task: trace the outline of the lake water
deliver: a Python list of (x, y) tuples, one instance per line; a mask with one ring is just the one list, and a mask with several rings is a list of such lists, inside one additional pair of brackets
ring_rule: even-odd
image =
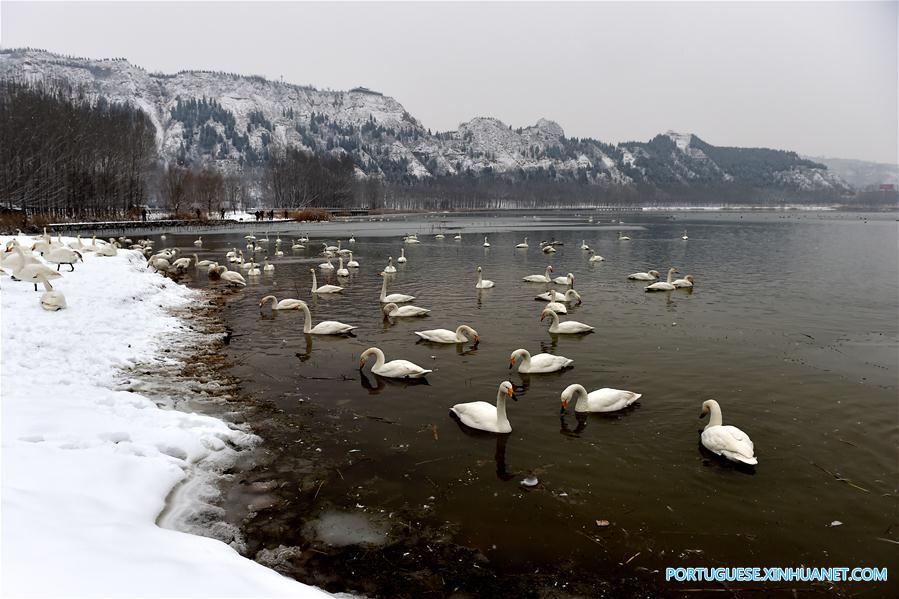
[[(890, 566), (899, 575), (899, 518), (897, 448), (897, 224), (895, 216), (821, 212), (715, 214), (631, 214), (590, 223), (585, 216), (437, 216), (303, 227), (313, 237), (306, 251), (290, 252), (289, 240), (300, 235), (290, 224), (279, 229), (287, 256), (273, 260), (277, 271), (257, 278), (229, 298), (224, 317), (233, 334), (228, 352), (245, 391), (261, 405), (256, 429), (266, 440), (258, 459), (245, 467), (229, 497), (229, 508), (245, 531), (250, 554), (290, 575), (329, 588), (386, 596), (551, 592), (596, 595), (626, 588), (663, 589), (665, 566)], [(572, 271), (584, 303), (563, 316), (597, 327), (587, 336), (553, 336), (539, 319), (543, 286), (521, 282), (524, 275), (542, 273), (547, 264), (560, 276)], [(759, 466), (748, 471), (709, 455), (699, 445), (701, 403), (712, 397), (721, 404), (725, 423), (742, 427), (754, 440)], [(498, 384), (509, 379), (519, 399), (507, 408), (513, 431), (507, 437), (473, 432), (450, 418), (449, 407), (461, 401), (494, 401)], [(643, 393), (639, 404), (615, 415), (559, 416), (559, 394), (572, 382), (592, 389), (609, 386)], [(312, 298), (308, 268), (319, 263), (320, 242), (346, 241), (350, 231), (361, 268), (342, 281), (317, 269), (319, 282), (346, 286), (338, 296)], [(390, 292), (413, 294), (415, 305), (432, 309), (428, 318), (385, 321), (380, 313), (378, 272), (404, 246), (408, 260), (391, 279)], [(358, 368), (359, 354), (370, 346), (434, 370), (426, 384), (391, 383)], [(309, 337), (302, 335), (303, 312), (260, 310), (256, 303), (267, 294), (308, 300), (315, 321), (337, 320), (358, 326), (353, 337)], [(575, 367), (559, 374), (526, 376), (508, 370), (509, 354), (517, 348), (572, 357)], [(696, 278), (693, 291), (649, 294), (627, 274), (672, 266)], [(469, 324), (481, 334), (478, 347), (421, 344), (412, 331)], [(238, 234), (205, 236), (201, 257), (217, 257), (245, 243)], [(480, 291), (474, 288), (478, 264), (497, 287)], [(552, 256), (541, 253), (538, 241), (553, 238), (564, 243)], [(877, 594), (888, 586), (856, 582), (852, 593)], [(162, 245), (192, 248), (192, 238), (171, 235)], [(778, 587), (826, 591), (828, 586), (789, 582)], [(606, 260), (589, 264), (582, 239)], [(419, 231), (420, 244), (402, 245), (401, 234)], [(724, 588), (714, 584), (672, 583), (672, 588)], [(528, 475), (540, 480), (534, 489), (520, 485)], [(513, 249), (527, 234), (530, 249)], [(616, 231), (626, 231), (632, 241), (617, 241)]]

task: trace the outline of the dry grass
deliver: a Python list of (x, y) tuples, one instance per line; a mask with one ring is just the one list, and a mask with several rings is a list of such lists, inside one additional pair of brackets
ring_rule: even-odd
[(290, 211), (288, 214), (290, 219), (297, 221), (330, 221), (332, 217), (331, 213), (325, 210), (312, 208), (309, 208), (297, 211)]

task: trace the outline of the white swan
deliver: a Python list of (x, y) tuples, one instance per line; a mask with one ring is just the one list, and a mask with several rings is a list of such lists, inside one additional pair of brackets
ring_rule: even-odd
[(622, 236), (621, 231), (618, 231), (618, 240), (621, 241), (627, 241), (632, 239), (628, 236), (623, 235)]
[(573, 274), (569, 272), (566, 276), (562, 277), (557, 277), (553, 279), (553, 283), (560, 285), (567, 285), (573, 287), (575, 280), (575, 278)]
[(45, 290), (49, 291), (53, 289), (49, 281), (51, 279), (61, 278), (62, 274), (42, 264), (29, 263), (20, 266), (19, 268), (13, 271), (11, 276), (15, 279), (34, 284), (34, 290), (37, 291), (37, 283), (43, 283)]
[(359, 268), (359, 262), (354, 259), (352, 251), (349, 254), (349, 260), (347, 263), (347, 267), (350, 268)]
[(706, 414), (710, 414), (710, 421), (705, 427), (701, 435), (701, 441), (704, 447), (713, 453), (731, 460), (751, 465), (756, 465), (758, 461), (754, 454), (754, 447), (753, 443), (746, 433), (736, 427), (728, 425), (722, 425), (722, 414), (718, 402), (714, 400), (705, 400), (702, 405), (701, 418)]
[(188, 256), (174, 260), (171, 264), (171, 266), (177, 273), (181, 274), (189, 268), (191, 264), (191, 260)]
[(683, 278), (674, 280), (672, 284), (673, 284), (675, 288), (692, 288), (693, 286), (694, 279), (692, 275), (687, 275)]
[(301, 300), (288, 298), (278, 301), (274, 295), (269, 295), (264, 297), (260, 300), (259, 305), (261, 307), (270, 301), (272, 304), (272, 310), (296, 310), (301, 309), (302, 302)]
[(292, 251), (293, 250), (300, 250), (305, 249), (305, 245), (304, 245), (297, 240), (295, 240), (291, 246)]
[(327, 284), (320, 287), (317, 286), (317, 281), (316, 276), (315, 269), (310, 269), (312, 276), (312, 287), (311, 292), (314, 294), (329, 294), (342, 292), (344, 288), (339, 286)]
[(395, 303), (388, 303), (383, 306), (383, 311), (385, 316), (394, 317), (413, 317), (424, 316), (428, 314), (431, 310), (415, 306), (404, 306), (400, 307)]
[(53, 263), (57, 264), (57, 271), (63, 264), (70, 265), (70, 272), (74, 271), (74, 262), (80, 260), (83, 262), (82, 254), (78, 251), (73, 250), (67, 247), (57, 247), (49, 250), (44, 257), (47, 262)]
[(203, 244), (202, 238), (200, 235), (193, 243), (193, 245), (199, 247)]
[(460, 241), (462, 240), (462, 236), (460, 232), (459, 234), (456, 234), (453, 239), (456, 241)]
[(489, 244), (488, 239), (486, 235), (484, 238), (483, 247), (491, 247), (490, 242)]
[(405, 256), (404, 252), (404, 248), (401, 248), (401, 256), (397, 258), (397, 263), (405, 263), (407, 262), (407, 258)]
[(311, 314), (307, 304), (302, 302), (300, 308), (304, 314), (304, 325), (303, 330), (304, 334), (323, 335), (339, 335), (348, 333), (357, 328), (357, 327), (334, 321), (323, 321), (314, 326), (311, 326)]
[(379, 299), (381, 303), (404, 303), (413, 301), (415, 297), (410, 295), (400, 294), (393, 294), (387, 295), (387, 277), (382, 273), (379, 275), (383, 277), (382, 286)]
[(647, 272), (639, 272), (631, 274), (627, 278), (631, 280), (654, 281), (658, 279), (661, 273), (655, 270), (651, 270)]
[(319, 268), (323, 270), (334, 270), (334, 266), (331, 262), (331, 257), (329, 256), (326, 263), (319, 264)]
[(267, 256), (264, 260), (264, 265), (262, 270), (265, 272), (272, 272), (275, 270), (275, 266), (269, 262)]
[(383, 273), (392, 274), (397, 272), (396, 268), (393, 264), (393, 258), (389, 256), (388, 261), (388, 265), (384, 268)]
[[(235, 271), (226, 270), (220, 273), (220, 279), (226, 282), (229, 286), (238, 287), (246, 287), (246, 281), (240, 273)], [(227, 267), (218, 267), (222, 269)]]
[(577, 397), (575, 408), (575, 412), (611, 412), (623, 409), (631, 405), (643, 395), (634, 392), (609, 388), (603, 388), (589, 392), (581, 385), (572, 383), (561, 393), (561, 406), (560, 413), (564, 413), (573, 397)]
[(476, 289), (482, 289), (493, 288), (495, 285), (494, 281), (485, 279), (482, 278), (482, 269), (479, 265), (477, 268), (478, 280), (476, 284)]
[(547, 283), (551, 282), (550, 273), (553, 272), (553, 268), (550, 264), (549, 266), (547, 266), (543, 275), (529, 275), (523, 278), (524, 281), (528, 282), (543, 283)]
[(422, 339), (436, 343), (451, 344), (465, 343), (469, 341), (465, 334), (469, 334), (476, 345), (480, 339), (477, 331), (467, 325), (462, 324), (454, 332), (446, 329), (438, 329), (422, 331), (416, 331), (413, 333)]
[(40, 302), (42, 309), (49, 311), (57, 311), (66, 308), (67, 304), (64, 296), (60, 291), (52, 290), (48, 290), (41, 295)]
[(566, 298), (566, 295), (560, 292), (548, 288), (545, 292), (535, 296), (535, 299), (550, 302), (564, 302)]
[(573, 289), (568, 289), (563, 297), (565, 298), (562, 302), (556, 301), (551, 302), (546, 305), (545, 309), (551, 310), (559, 314), (567, 314), (567, 303), (576, 300), (579, 306), (582, 302), (581, 297), (577, 291)]
[(509, 368), (512, 369), (519, 361), (518, 372), (525, 374), (534, 374), (555, 372), (563, 369), (571, 365), (574, 361), (563, 356), (559, 356), (546, 353), (542, 353), (532, 356), (526, 349), (516, 349), (510, 356), (510, 364)]
[(439, 233), (435, 235), (435, 239), (444, 239), (445, 237), (445, 235), (441, 233)]
[(541, 322), (548, 314), (553, 322), (549, 328), (549, 333), (560, 334), (573, 334), (590, 332), (594, 330), (594, 327), (585, 324), (577, 321), (572, 321), (560, 322), (558, 315), (553, 310), (544, 309), (541, 314)]
[(247, 275), (250, 276), (259, 276), (261, 273), (261, 269), (259, 268), (257, 263), (253, 263), (250, 269), (248, 270)]
[(517, 401), (511, 382), (503, 381), (498, 388), (495, 406), (487, 402), (480, 401), (456, 404), (451, 408), (451, 412), (455, 414), (463, 424), (471, 428), (496, 433), (510, 433), (512, 429), (506, 414), (506, 397)]
[(557, 250), (552, 245), (546, 244), (547, 245), (543, 245), (541, 249), (543, 253), (547, 254), (556, 253)]
[(523, 242), (516, 245), (516, 249), (526, 249), (529, 247), (528, 242), (528, 237), (525, 237)]
[(348, 240), (349, 243), (354, 244), (356, 241), (354, 236), (351, 236)]
[(200, 261), (196, 253), (193, 254), (195, 268), (196, 267), (207, 267), (215, 262), (207, 259)]
[(339, 267), (336, 272), (337, 277), (348, 277), (350, 273), (349, 273), (348, 269), (344, 267), (343, 258), (341, 255), (339, 258)]
[(371, 347), (363, 352), (360, 357), (360, 369), (362, 369), (370, 356), (374, 355), (376, 359), (375, 363), (372, 367), (371, 371), (377, 375), (390, 378), (413, 379), (422, 378), (433, 371), (425, 369), (407, 360), (394, 360), (385, 363), (385, 356), (382, 350), (376, 347)]
[(589, 245), (587, 245), (585, 240), (582, 240), (582, 243), (580, 247), (581, 250), (589, 250), (591, 249)]
[(685, 230), (682, 236), (683, 241), (684, 240), (688, 240), (689, 238), (687, 234), (687, 231)]
[(589, 251), (590, 257), (588, 261), (589, 262), (600, 262), (605, 260), (602, 256), (595, 253), (595, 250), (590, 249)]
[(113, 257), (117, 255), (117, 251), (118, 247), (116, 243), (109, 243), (99, 247), (95, 250), (95, 256), (108, 257)]
[(649, 292), (658, 291), (669, 291), (675, 289), (672, 279), (674, 273), (678, 272), (677, 268), (671, 267), (668, 272), (667, 281), (663, 282), (657, 282), (650, 285), (645, 288), (645, 291)]

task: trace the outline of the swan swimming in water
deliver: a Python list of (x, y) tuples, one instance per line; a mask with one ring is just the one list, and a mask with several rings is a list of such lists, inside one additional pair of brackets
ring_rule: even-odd
[(371, 370), (374, 374), (390, 378), (411, 379), (422, 378), (433, 371), (421, 367), (407, 360), (394, 360), (385, 363), (385, 356), (382, 350), (376, 347), (371, 347), (363, 352), (360, 357), (360, 370), (364, 367), (369, 357), (374, 355), (376, 360)]
[(575, 276), (569, 272), (566, 276), (562, 277), (557, 277), (553, 279), (553, 283), (560, 285), (567, 285), (573, 287), (575, 280)]
[(357, 327), (345, 324), (338, 321), (323, 321), (312, 327), (311, 322), (312, 318), (311, 313), (306, 303), (301, 301), (300, 309), (304, 312), (304, 323), (303, 330), (304, 334), (323, 335), (340, 335), (349, 333)]
[(692, 275), (687, 275), (683, 278), (674, 280), (672, 284), (673, 284), (675, 288), (692, 288), (693, 286), (694, 279)]
[(559, 356), (546, 353), (542, 353), (532, 356), (526, 349), (516, 349), (510, 356), (510, 363), (509, 368), (512, 369), (519, 361), (518, 372), (525, 374), (534, 374), (555, 372), (563, 369), (571, 365), (574, 361), (563, 356)]
[(678, 272), (677, 268), (671, 267), (668, 272), (667, 281), (663, 282), (657, 282), (650, 285), (645, 288), (645, 291), (649, 292), (660, 291), (669, 291), (675, 289), (672, 279), (674, 273)]
[(621, 410), (631, 405), (643, 395), (634, 392), (609, 388), (602, 388), (588, 393), (584, 387), (578, 384), (571, 384), (561, 393), (561, 406), (560, 413), (564, 413), (573, 397), (577, 398), (575, 412), (609, 412)]
[(516, 249), (526, 249), (529, 247), (528, 242), (528, 237), (525, 237), (523, 242), (516, 245)]
[(337, 277), (348, 277), (350, 273), (349, 273), (348, 269), (344, 267), (343, 258), (341, 255), (339, 258), (339, 267), (336, 272)]
[(567, 314), (567, 303), (576, 300), (579, 306), (582, 302), (581, 297), (577, 291), (573, 289), (568, 289), (564, 295), (564, 301), (561, 302), (557, 301), (552, 301), (546, 305), (545, 309), (551, 310), (559, 314)]
[(387, 294), (387, 278), (383, 272), (379, 274), (383, 278), (379, 301), (382, 303), (405, 303), (413, 301), (415, 297), (410, 295), (402, 294)]
[(590, 257), (587, 262), (599, 262), (604, 261), (604, 258), (600, 255), (596, 254), (595, 250), (591, 249), (589, 251)]
[(451, 412), (457, 416), (462, 423), (471, 428), (496, 433), (510, 433), (512, 429), (506, 414), (506, 399), (510, 398), (517, 401), (512, 384), (508, 381), (503, 381), (498, 388), (495, 406), (484, 401), (480, 401), (456, 404), (451, 408)]
[(349, 254), (349, 260), (347, 263), (347, 267), (350, 268), (358, 268), (359, 266), (359, 262), (354, 259), (352, 251)]
[(476, 330), (465, 324), (458, 326), (455, 331), (444, 329), (438, 329), (414, 332), (417, 336), (424, 340), (437, 343), (450, 344), (454, 344), (465, 343), (469, 341), (466, 334), (471, 336), (475, 345), (479, 344), (480, 338)]
[(482, 278), (482, 269), (479, 265), (477, 268), (478, 280), (476, 284), (476, 289), (482, 289), (493, 288), (495, 284), (494, 281), (485, 279)]
[(317, 284), (316, 274), (314, 269), (310, 269), (312, 276), (312, 290), (311, 290), (313, 294), (330, 294), (342, 292), (344, 288), (339, 286), (327, 284), (320, 287)]
[(262, 298), (259, 303), (260, 308), (266, 304), (266, 303), (271, 302), (272, 306), (272, 310), (299, 310), (304, 302), (297, 299), (288, 298), (278, 301), (274, 295), (269, 295)]
[(703, 446), (714, 454), (725, 457), (730, 460), (750, 465), (756, 465), (758, 461), (754, 454), (754, 447), (753, 443), (746, 433), (736, 427), (723, 424), (721, 409), (717, 401), (713, 400), (706, 400), (702, 405), (701, 420), (706, 414), (710, 414), (710, 420), (701, 434), (701, 441)]
[(404, 306), (400, 307), (395, 303), (387, 303), (382, 309), (386, 317), (413, 317), (424, 316), (428, 314), (431, 310), (415, 306)]
[(401, 248), (401, 256), (397, 258), (397, 263), (405, 263), (407, 262), (407, 258), (405, 256), (404, 252), (404, 248)]
[(544, 309), (541, 314), (541, 322), (547, 316), (551, 317), (552, 322), (549, 328), (549, 333), (560, 334), (574, 334), (590, 332), (594, 330), (594, 327), (585, 324), (577, 321), (570, 321), (560, 322), (558, 315), (553, 310)]
[(655, 270), (651, 270), (647, 272), (639, 272), (631, 274), (627, 278), (631, 280), (654, 281), (658, 279), (661, 273)]
[(628, 241), (632, 239), (628, 236), (623, 235), (622, 236), (621, 231), (618, 231), (618, 240), (621, 241)]
[(489, 244), (488, 239), (486, 235), (484, 238), (483, 247), (488, 248), (486, 247), (491, 247), (490, 242)]
[(392, 274), (397, 272), (396, 268), (393, 264), (393, 258), (389, 256), (388, 261), (388, 265), (384, 268), (383, 273)]
[(554, 272), (553, 271), (553, 267), (548, 264), (543, 275), (530, 275), (523, 277), (523, 281), (529, 282), (542, 283), (547, 283), (551, 282), (550, 273)]

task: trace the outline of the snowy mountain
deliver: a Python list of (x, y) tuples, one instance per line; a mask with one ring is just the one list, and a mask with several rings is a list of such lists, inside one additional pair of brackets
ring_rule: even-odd
[(849, 185), (822, 165), (779, 150), (713, 147), (694, 135), (669, 132), (646, 142), (628, 142), (615, 145), (587, 138), (567, 138), (559, 124), (543, 118), (531, 127), (514, 129), (495, 118), (479, 117), (461, 124), (456, 131), (431, 133), (393, 98), (364, 88), (342, 91), (325, 91), (310, 87), (220, 72), (184, 71), (174, 74), (151, 73), (122, 59), (102, 60), (67, 57), (36, 50), (24, 49), (0, 51), (0, 78), (47, 85), (68, 84), (73, 95), (96, 101), (125, 102), (146, 112), (155, 126), (158, 154), (165, 161), (196, 165), (212, 165), (228, 173), (264, 164), (271, 153), (293, 148), (324, 154), (350, 154), (360, 176), (379, 176), (388, 180), (409, 182), (437, 177), (502, 177), (525, 181), (578, 181), (589, 184), (675, 186), (732, 184), (800, 190), (849, 191)]
[(854, 187), (861, 190), (870, 188), (877, 189), (882, 185), (893, 185), (899, 187), (899, 165), (895, 164), (881, 163), (849, 159), (821, 157), (807, 157), (827, 166), (829, 170), (840, 177)]

